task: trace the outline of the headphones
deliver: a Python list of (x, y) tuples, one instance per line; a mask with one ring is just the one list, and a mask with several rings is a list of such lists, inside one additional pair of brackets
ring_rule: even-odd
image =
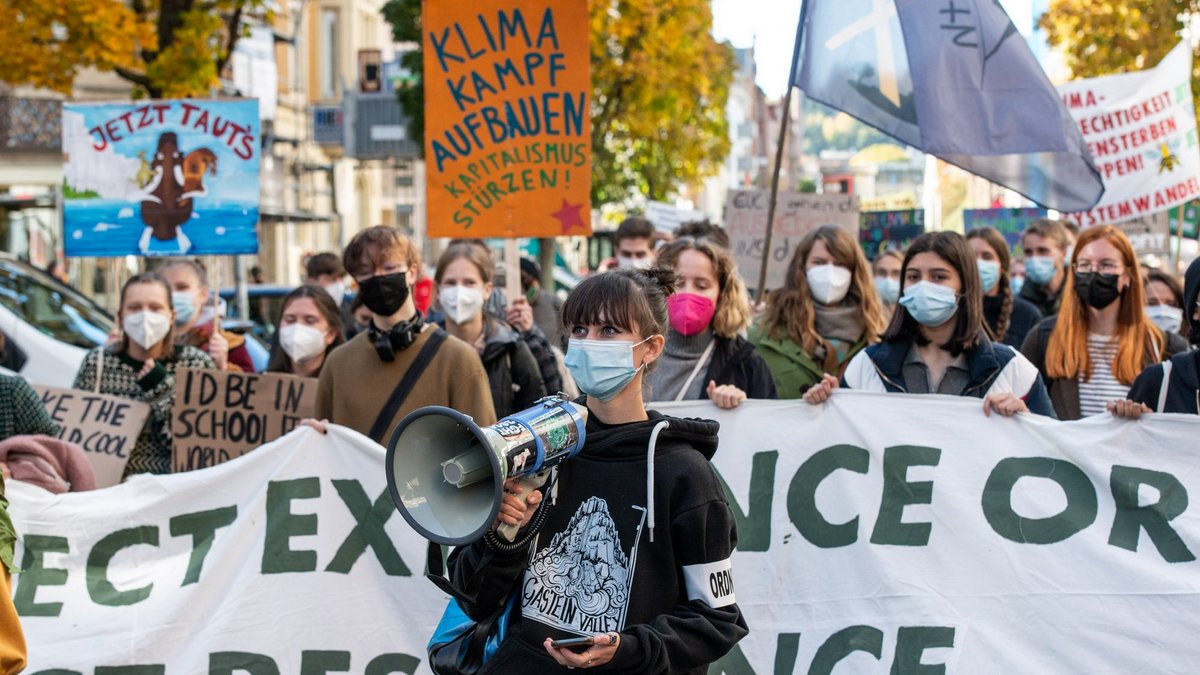
[(395, 352), (404, 350), (412, 344), (421, 332), (424, 325), (424, 319), (419, 310), (412, 319), (395, 325), (388, 331), (382, 331), (376, 327), (372, 321), (367, 325), (368, 336), (381, 360), (385, 362), (393, 362), (395, 358)]

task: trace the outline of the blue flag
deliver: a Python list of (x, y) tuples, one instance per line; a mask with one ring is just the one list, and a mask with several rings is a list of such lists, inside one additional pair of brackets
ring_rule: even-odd
[(997, 0), (804, 0), (797, 39), (792, 81), (811, 98), (845, 112), (907, 144), (1013, 190), (1046, 207), (1068, 212), (1091, 209), (1103, 195), (1104, 186), (1081, 134), (1040, 65)]

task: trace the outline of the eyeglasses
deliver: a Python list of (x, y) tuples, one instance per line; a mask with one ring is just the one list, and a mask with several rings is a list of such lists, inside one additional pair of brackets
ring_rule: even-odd
[(1109, 260), (1104, 260), (1096, 262), (1088, 260), (1081, 260), (1076, 262), (1074, 268), (1077, 273), (1086, 274), (1093, 272), (1098, 272), (1102, 274), (1118, 274), (1122, 272), (1124, 268), (1123, 264), (1117, 261)]

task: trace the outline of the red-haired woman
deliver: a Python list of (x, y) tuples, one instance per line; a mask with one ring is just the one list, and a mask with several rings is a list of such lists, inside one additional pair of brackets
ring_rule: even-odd
[(1044, 320), (1026, 337), (1022, 350), (1043, 374), (1059, 420), (1073, 420), (1104, 412), (1108, 402), (1126, 398), (1131, 384), (1146, 367), (1166, 360), (1173, 354), (1187, 349), (1186, 340), (1177, 335), (1164, 335), (1145, 314), (1142, 281), (1132, 244), (1120, 230), (1111, 226), (1097, 226), (1084, 231), (1076, 244), (1058, 315)]

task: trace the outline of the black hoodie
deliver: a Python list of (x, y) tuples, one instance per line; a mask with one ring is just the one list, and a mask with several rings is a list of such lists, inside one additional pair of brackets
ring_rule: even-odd
[[(1171, 369), (1163, 412), (1200, 414), (1200, 349), (1193, 350), (1176, 355), (1171, 360)], [(1160, 397), (1165, 370), (1163, 365), (1155, 365), (1144, 370), (1134, 381), (1129, 394), (1129, 399), (1144, 404), (1154, 411), (1159, 410)], [(1200, 344), (1200, 320), (1195, 319), (1200, 306), (1200, 259), (1196, 259), (1189, 267), (1185, 275), (1185, 288), (1183, 310), (1190, 327), (1190, 338), (1193, 345)]]
[[(737, 541), (733, 518), (718, 477), (709, 462), (717, 446), (717, 422), (671, 418), (651, 410), (648, 421), (607, 427), (591, 416), (585, 446), (579, 455), (560, 467), (558, 480), (544, 500), (545, 522), (532, 545), (533, 552), (500, 553), (483, 540), (455, 550), (449, 558), (450, 578), (468, 615), (479, 620), (503, 603), (509, 589), (519, 589), (522, 615), (480, 673), (567, 673), (544, 651), (543, 640), (619, 631), (622, 641), (612, 661), (594, 670), (613, 673), (703, 675), (708, 665), (727, 653), (749, 631), (734, 597), (730, 560)], [(648, 472), (647, 454), (653, 446), (653, 472)], [(652, 444), (653, 431), (664, 421), (665, 425)]]

